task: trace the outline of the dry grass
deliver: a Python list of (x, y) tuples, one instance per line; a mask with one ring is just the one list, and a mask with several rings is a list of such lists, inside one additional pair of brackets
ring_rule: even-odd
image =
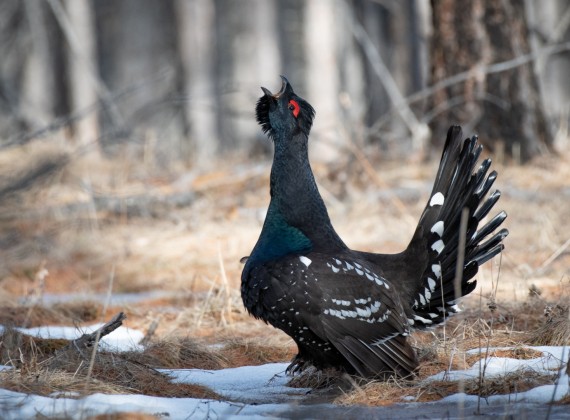
[[(144, 330), (156, 324), (143, 353), (98, 354), (89, 381), (85, 378), (88, 364), (82, 355), (56, 356), (68, 342), (33, 338), (7, 330), (0, 338), (0, 362), (16, 368), (2, 373), (2, 382), (11, 389), (48, 395), (54, 392), (133, 392), (167, 396), (217, 396), (207, 389), (173, 383), (152, 368), (194, 368), (215, 369), (290, 360), (296, 351), (294, 343), (283, 334), (251, 318), (244, 310), (239, 294), (241, 258), (253, 249), (268, 201), (268, 165), (213, 165), (217, 171), (175, 172), (158, 178), (143, 167), (85, 157), (71, 162), (60, 176), (8, 204), (1, 203), (4, 216), (0, 218), (0, 324), (26, 327), (53, 324), (79, 326), (105, 318), (104, 302), (73, 302), (48, 306), (42, 303), (43, 293), (105, 293), (110, 273), (114, 273), (113, 293), (164, 290), (174, 292), (174, 297), (142, 300), (119, 307), (128, 314), (128, 326)], [(570, 248), (566, 244), (570, 230), (570, 214), (567, 210), (567, 180), (570, 176), (570, 154), (563, 154), (557, 159), (544, 158), (526, 167), (500, 166), (497, 185), (504, 192), (498, 206), (510, 213), (506, 223), (511, 232), (499, 265), (491, 262), (479, 271), (477, 294), (462, 301), (466, 312), (449, 320), (446, 327), (412, 337), (421, 361), (417, 379), (412, 381), (352, 382), (353, 389), (338, 399), (338, 403), (380, 405), (398, 401), (405, 395), (427, 402), (457, 390), (457, 382), (423, 383), (424, 378), (442, 371), (467, 368), (482, 356), (466, 353), (467, 349), (512, 346), (514, 350), (490, 352), (499, 357), (530, 358), (536, 355), (526, 345), (570, 345), (568, 311), (570, 304)], [(349, 246), (367, 251), (397, 252), (406, 246), (427, 198), (436, 163), (404, 165), (399, 162), (382, 162), (382, 186), (347, 153), (346, 161), (329, 164), (315, 163), (314, 167), (335, 227)], [(111, 211), (93, 206), (96, 197), (169, 196), (194, 191), (195, 199), (185, 207), (148, 204), (148, 212)], [(553, 378), (514, 375), (465, 385), (466, 390), (477, 395), (519, 391)], [(291, 380), (291, 386), (325, 388), (338, 385), (338, 372), (308, 372)], [(19, 239), (13, 247), (7, 245), (12, 237)], [(82, 181), (89, 180), (89, 190)]]
[[(553, 384), (557, 374), (547, 375), (525, 370), (521, 370), (489, 378), (484, 377), (460, 382), (443, 380), (426, 381), (427, 378), (438, 373), (469, 368), (479, 361), (489, 357), (504, 357), (526, 360), (541, 357), (543, 353), (527, 347), (533, 345), (569, 345), (570, 341), (566, 329), (569, 325), (567, 307), (561, 304), (567, 297), (560, 297), (555, 305), (530, 296), (526, 301), (518, 303), (509, 303), (469, 309), (449, 320), (445, 329), (439, 327), (431, 333), (420, 333), (414, 334), (420, 364), (416, 376), (413, 380), (394, 379), (384, 382), (372, 382), (359, 386), (337, 398), (336, 403), (343, 404), (386, 405), (401, 401), (406, 398), (419, 402), (434, 401), (459, 392), (486, 397), (499, 394), (519, 393), (541, 385)], [(481, 348), (480, 353), (466, 352), (475, 348)], [(497, 349), (501, 347), (512, 347), (509, 349)]]
[[(97, 392), (139, 394), (174, 397), (186, 397), (220, 399), (216, 393), (203, 386), (173, 383), (168, 376), (157, 371), (144, 363), (146, 355), (134, 353), (115, 354), (104, 352), (98, 352), (91, 365), (90, 354), (84, 354), (74, 349), (66, 348), (70, 341), (64, 340), (44, 339), (33, 337), (8, 329), (0, 337), (1, 364), (13, 366), (10, 370), (0, 371), (1, 382), (5, 388), (16, 391), (41, 395), (51, 395), (55, 393), (69, 393), (83, 395)], [(199, 360), (189, 364), (198, 365)], [(154, 361), (150, 355), (146, 359)]]
[(188, 338), (181, 338), (174, 337), (148, 344), (143, 352), (131, 352), (127, 353), (129, 360), (158, 368), (183, 369), (195, 368), (208, 369), (208, 370), (225, 368), (229, 365), (228, 360), (219, 351), (213, 350), (195, 340)]
[(101, 315), (102, 309), (102, 305), (98, 303), (89, 301), (84, 301), (80, 302), (58, 303), (50, 306), (42, 305), (17, 305), (13, 304), (4, 306), (0, 306), (0, 325), (5, 325), (29, 328), (32, 327), (46, 325), (70, 325), (96, 321)]
[(569, 306), (561, 306), (559, 303), (554, 306), (548, 306), (545, 311), (546, 322), (534, 331), (531, 336), (530, 341), (537, 345), (551, 345), (560, 346), (569, 345), (570, 341), (570, 315)]

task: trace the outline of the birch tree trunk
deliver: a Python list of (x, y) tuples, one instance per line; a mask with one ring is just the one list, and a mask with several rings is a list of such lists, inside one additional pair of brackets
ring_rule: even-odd
[(340, 141), (338, 126), (338, 120), (339, 110), (338, 106), (339, 82), (339, 74), (334, 64), (337, 60), (336, 53), (337, 49), (335, 44), (338, 13), (335, 2), (327, 0), (310, 0), (306, 2), (304, 31), (306, 46), (306, 75), (307, 87), (306, 94), (314, 108), (318, 111), (313, 131), (316, 135), (312, 137), (321, 141), (311, 142), (311, 146), (314, 151), (313, 156), (324, 161), (332, 160), (338, 157)]
[[(79, 51), (75, 51), (71, 46), (67, 48), (68, 85), (69, 91), (69, 110), (73, 115), (81, 112), (87, 112), (73, 124), (74, 139), (79, 145), (86, 146), (99, 138), (98, 111), (94, 106), (98, 99), (95, 79), (99, 77), (96, 73), (96, 35), (93, 17), (92, 2), (84, 0), (65, 0), (65, 6), (75, 41), (76, 47)], [(97, 153), (100, 149), (96, 147), (92, 150)], [(91, 111), (85, 111), (91, 106)]]
[(31, 36), (30, 50), (24, 52), (25, 55), (21, 87), (21, 94), (19, 100), (19, 112), (29, 126), (36, 129), (45, 125), (52, 121), (55, 115), (56, 97), (56, 81), (55, 72), (56, 68), (55, 57), (53, 53), (55, 47), (49, 40), (54, 38), (49, 36), (54, 27), (49, 25), (48, 16), (49, 10), (47, 3), (30, 0), (24, 0), (25, 14)]
[(205, 162), (214, 157), (220, 147), (216, 121), (215, 84), (216, 83), (213, 65), (214, 56), (212, 48), (215, 44), (214, 20), (216, 11), (211, 1), (207, 0), (188, 1), (184, 0), (177, 0), (175, 5), (179, 31), (179, 52), (181, 59), (185, 100), (185, 113), (192, 150), (190, 160), (195, 163)]

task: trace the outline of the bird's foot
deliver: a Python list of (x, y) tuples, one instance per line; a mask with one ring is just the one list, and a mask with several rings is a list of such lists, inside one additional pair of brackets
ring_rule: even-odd
[(303, 358), (300, 354), (297, 354), (292, 360), (290, 364), (286, 369), (286, 374), (292, 376), (296, 374), (302, 373), (304, 370), (311, 366), (311, 363), (310, 363)]

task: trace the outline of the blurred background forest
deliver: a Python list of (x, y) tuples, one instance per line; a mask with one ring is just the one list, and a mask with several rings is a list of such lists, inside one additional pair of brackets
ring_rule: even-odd
[(477, 132), (488, 145), (506, 147), (506, 152), (524, 161), (551, 148), (558, 129), (568, 123), (570, 56), (570, 7), (565, 0), (538, 1), (528, 0), (405, 0), (91, 0), (1, 0), (0, 5), (0, 143), (3, 148), (25, 143), (57, 132), (77, 145), (88, 146), (112, 157), (119, 147), (127, 147), (137, 154), (148, 153), (165, 169), (174, 162), (207, 164), (209, 158), (227, 154), (271, 150), (254, 122), (253, 109), (261, 85), (277, 90), (281, 73), (287, 76), (299, 94), (309, 100), (316, 109), (315, 142), (322, 152), (314, 155), (332, 159), (347, 134), (356, 144), (376, 143), (395, 152), (424, 151), (432, 137), (439, 142), (450, 123), (461, 123), (468, 132)]
[[(390, 191), (382, 209), (368, 208), (371, 216), (391, 211), (408, 227), (384, 226), (395, 244), (404, 244), (417, 219), (403, 209), (422, 200), (408, 190), (400, 190), (400, 180), (432, 178), (433, 172), (413, 172), (415, 163), (436, 161), (449, 124), (461, 123), (466, 134), (477, 133), (497, 162), (532, 168), (537, 158), (548, 156), (555, 160), (567, 150), (570, 94), (570, 4), (565, 0), (185, 0), (0, 0), (0, 247), (2, 288), (11, 290), (23, 286), (13, 279), (34, 279), (44, 258), (56, 280), (97, 277), (95, 266), (109, 274), (114, 263), (130, 289), (142, 271), (157, 283), (203, 269), (218, 272), (218, 253), (236, 265), (229, 267), (234, 282), (239, 282), (239, 257), (247, 254), (255, 242), (267, 200), (267, 177), (272, 146), (255, 122), (254, 109), (262, 85), (275, 92), (280, 88), (279, 74), (286, 75), (298, 94), (314, 105), (317, 114), (311, 138), (311, 155), (328, 206), (343, 213), (343, 204), (362, 198), (351, 189), (362, 187), (369, 200), (382, 201), (378, 191), (371, 193), (365, 185)], [(384, 174), (374, 166), (383, 161), (398, 162), (401, 173)], [(161, 236), (172, 230), (191, 237), (192, 244)], [(66, 274), (65, 261), (82, 262), (89, 267)], [(558, 237), (541, 255), (545, 258), (566, 239)], [(221, 250), (207, 239), (229, 235)], [(149, 222), (135, 222), (140, 218), (153, 218), (154, 233), (145, 232)], [(120, 262), (138, 255), (130, 270)], [(221, 232), (229, 226), (233, 229), (247, 228), (247, 233)], [(193, 245), (208, 253), (192, 255)], [(427, 192), (427, 179), (418, 191)]]

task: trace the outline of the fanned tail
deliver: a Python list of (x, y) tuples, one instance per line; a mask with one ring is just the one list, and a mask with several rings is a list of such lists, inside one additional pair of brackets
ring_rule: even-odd
[(490, 159), (484, 160), (475, 172), (475, 168), (483, 147), (478, 144), (476, 136), (462, 141), (462, 129), (458, 126), (452, 126), (448, 132), (440, 165), (429, 201), (421, 217), (414, 239), (427, 245), (429, 255), (427, 265), (415, 292), (411, 296), (411, 305), (414, 312), (413, 319), (415, 328), (420, 329), (432, 326), (442, 322), (452, 314), (458, 312), (455, 300), (457, 296), (454, 285), (457, 261), (460, 253), (459, 239), (462, 210), (466, 208), (468, 213), (463, 272), (459, 296), (467, 295), (475, 289), (476, 281), (472, 279), (477, 273), (480, 266), (500, 253), (504, 247), (502, 241), (508, 234), (508, 230), (504, 228), (493, 234), (507, 216), (504, 211), (500, 212), (479, 229), (479, 224), (488, 214), (501, 196), (498, 190), (487, 196), (497, 176), (495, 171), (488, 173), (491, 163)]

